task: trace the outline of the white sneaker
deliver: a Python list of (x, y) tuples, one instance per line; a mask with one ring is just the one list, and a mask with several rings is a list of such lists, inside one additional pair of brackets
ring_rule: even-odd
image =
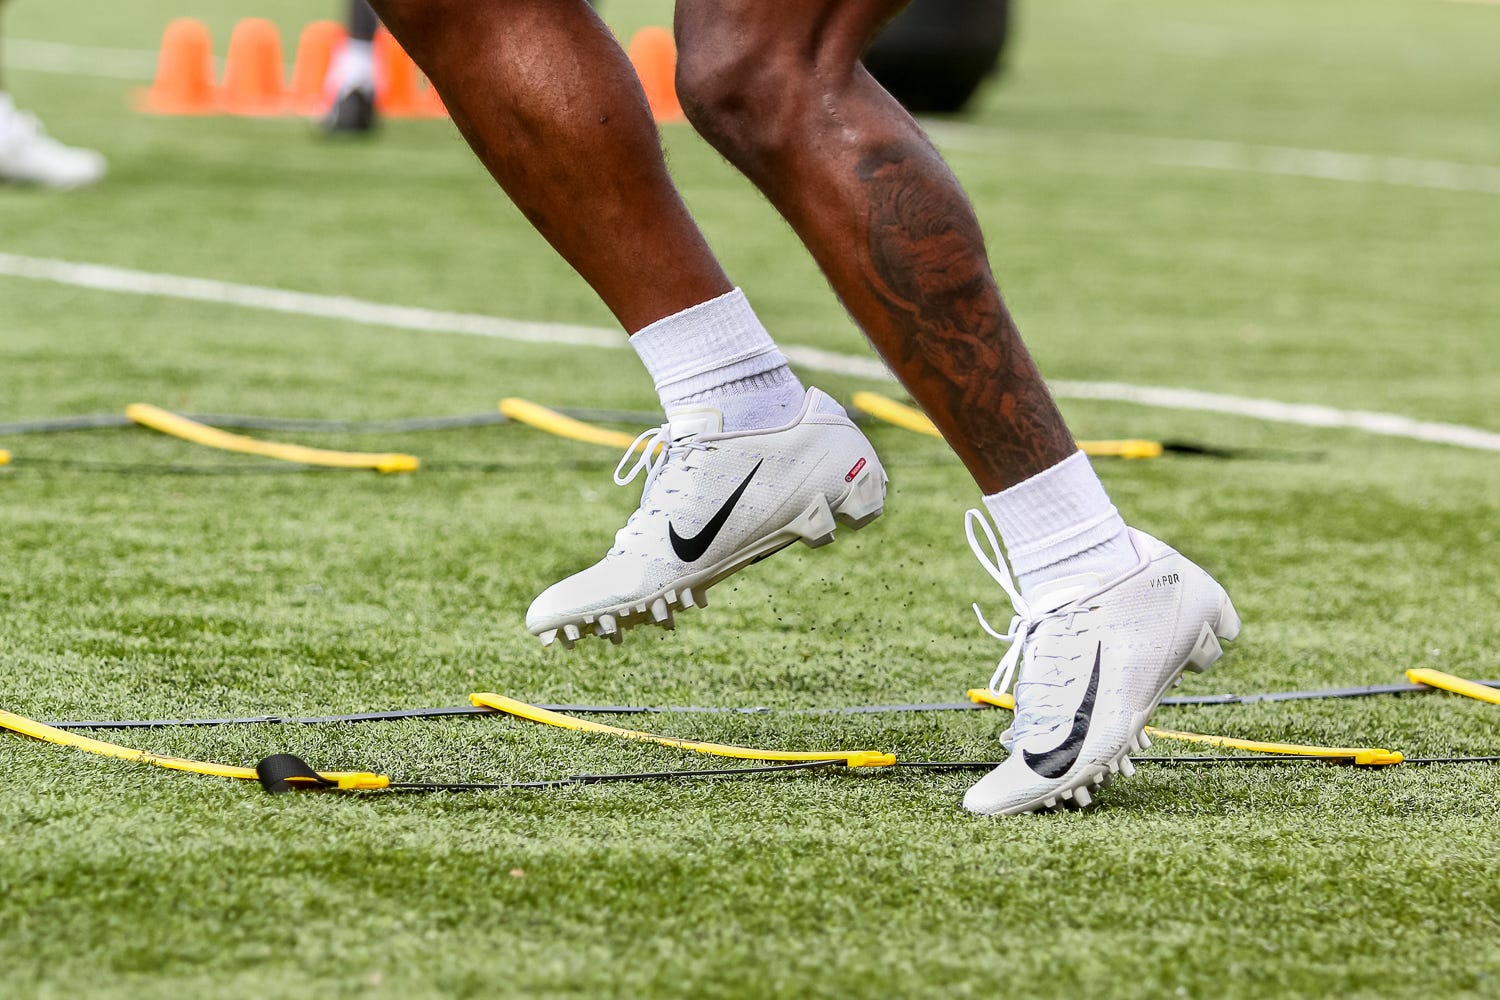
[(37, 184), (48, 187), (66, 189), (93, 184), (105, 175), (107, 165), (103, 156), (95, 151), (69, 147), (48, 136), (35, 116), (16, 109), (8, 96), (0, 93), (0, 181)]
[(640, 506), (616, 536), (614, 545), (599, 563), (550, 587), (534, 601), (527, 614), (527, 627), (547, 645), (560, 638), (569, 649), (587, 631), (620, 643), (624, 630), (645, 622), (673, 628), (673, 610), (706, 606), (706, 589), (740, 569), (799, 540), (813, 548), (833, 540), (836, 520), (858, 529), (882, 514), (887, 477), (870, 443), (838, 404), (817, 389), (808, 389), (800, 415), (787, 426), (766, 430), (723, 433), (721, 411), (708, 406), (670, 411), (667, 424), (642, 434), (616, 468), (615, 483), (625, 486), (644, 468), (647, 477)]
[[(1132, 571), (1110, 582), (1091, 574), (1054, 581), (1023, 601), (1003, 567), (998, 542), (981, 512), (970, 510), (965, 524), (970, 544), (981, 563), (1007, 592), (1016, 611), (1007, 633), (999, 634), (979, 615), (988, 633), (1011, 644), (991, 680), (991, 690), (1002, 692), (1016, 673), (1014, 722), (1001, 738), (1011, 755), (966, 792), (963, 807), (978, 814), (1016, 814), (1068, 806), (1083, 808), (1093, 800), (1092, 790), (1134, 770), (1128, 754), (1151, 745), (1143, 730), (1161, 699), (1186, 670), (1204, 671), (1223, 655), (1219, 640), (1236, 637), (1240, 621), (1224, 589), (1198, 566), (1150, 535), (1130, 529), (1140, 561)], [(996, 558), (993, 562), (975, 537), (975, 523), (982, 527)]]

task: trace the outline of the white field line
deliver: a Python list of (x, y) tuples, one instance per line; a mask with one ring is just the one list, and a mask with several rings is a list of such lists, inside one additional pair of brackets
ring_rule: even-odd
[[(1500, 166), (1223, 141), (1151, 137), (1111, 133), (1065, 133), (1054, 136), (1112, 156), (1129, 155), (1161, 166), (1224, 170), (1247, 173), (1486, 194), (1500, 194)], [(951, 122), (923, 121), (923, 125), (943, 147), (966, 152), (994, 152), (1006, 136), (1035, 136), (989, 126)]]
[(0, 39), (0, 61), (6, 68), (58, 74), (128, 80), (149, 81), (154, 75), (157, 53), (149, 50), (111, 48), (12, 38)]
[(1371, 411), (1345, 410), (1317, 404), (1293, 404), (1277, 401), (1178, 388), (1136, 386), (1122, 383), (1061, 381), (1048, 384), (1059, 398), (1105, 400), (1140, 404), (1153, 407), (1235, 415), (1266, 421), (1312, 427), (1352, 429), (1374, 434), (1500, 452), (1500, 433), (1458, 424), (1421, 421), (1401, 415)]
[(528, 322), (481, 315), (387, 305), (346, 297), (311, 294), (264, 287), (51, 259), (26, 257), (0, 253), (0, 275), (32, 279), (103, 291), (184, 299), (361, 323), (413, 331), (466, 334), (529, 343), (621, 348), (627, 344), (624, 334), (601, 328), (539, 322)]
[(1500, 167), (1464, 163), (1273, 146), (1261, 146), (1222, 141), (1162, 139), (1117, 135), (1109, 137), (1122, 144), (1139, 147), (1157, 164), (1309, 178), (1337, 181), (1500, 195)]
[[(114, 267), (0, 253), (0, 276), (30, 279), (101, 291), (192, 300), (421, 332), (471, 335), (523, 343), (623, 349), (629, 345), (621, 332), (604, 328), (514, 320), (499, 317), (388, 305), (342, 296), (329, 296)], [(1421, 421), (1395, 414), (1342, 410), (1321, 405), (1299, 404), (1175, 388), (1140, 386), (1109, 382), (1058, 381), (1049, 384), (1058, 398), (1117, 401), (1153, 407), (1219, 413), (1310, 427), (1353, 429), (1375, 434), (1500, 453), (1500, 433), (1463, 425)], [(791, 361), (806, 370), (889, 381), (891, 375), (877, 359), (788, 344), (782, 349)]]

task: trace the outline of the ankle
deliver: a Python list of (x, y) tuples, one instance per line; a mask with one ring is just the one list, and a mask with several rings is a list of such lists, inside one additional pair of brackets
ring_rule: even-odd
[(750, 430), (781, 426), (793, 420), (803, 404), (804, 389), (739, 288), (658, 321), (634, 334), (630, 340), (654, 380), (664, 411), (700, 404), (721, 409), (725, 431)]
[(1069, 577), (1091, 574), (1107, 581), (1128, 572), (1139, 560), (1128, 529), (1084, 454), (1080, 451), (1058, 464), (1002, 492), (983, 498), (1000, 532), (1022, 596), (1029, 597), (1049, 583)]

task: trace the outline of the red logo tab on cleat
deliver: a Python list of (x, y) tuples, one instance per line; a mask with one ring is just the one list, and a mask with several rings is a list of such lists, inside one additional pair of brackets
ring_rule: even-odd
[(845, 478), (845, 482), (852, 482), (856, 476), (866, 465), (866, 458), (861, 458), (851, 469), (847, 474)]

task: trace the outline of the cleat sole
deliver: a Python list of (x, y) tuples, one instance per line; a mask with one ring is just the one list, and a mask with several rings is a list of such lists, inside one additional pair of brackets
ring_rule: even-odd
[[(857, 477), (843, 497), (831, 504), (821, 496), (796, 518), (745, 547), (713, 567), (681, 580), (657, 593), (629, 603), (597, 609), (563, 621), (554, 619), (535, 633), (545, 647), (560, 638), (566, 649), (590, 633), (619, 645), (625, 633), (644, 623), (675, 629), (674, 611), (708, 607), (707, 589), (742, 568), (767, 557), (799, 540), (814, 549), (835, 540), (835, 529), (840, 524), (857, 531), (883, 514), (887, 477), (880, 467), (873, 465)], [(602, 625), (608, 618), (611, 626)]]
[(1128, 778), (1134, 775), (1136, 769), (1128, 754), (1148, 750), (1153, 744), (1145, 729), (1165, 693), (1181, 682), (1184, 671), (1205, 672), (1223, 655), (1221, 640), (1230, 641), (1237, 637), (1242, 623), (1229, 598), (1225, 594), (1215, 621), (1202, 626), (1197, 640), (1179, 668), (1165, 677), (1149, 708), (1135, 717), (1136, 731), (1120, 754), (1108, 763), (1087, 768), (1068, 780), (1066, 787), (1050, 789), (1044, 797), (994, 813), (998, 815), (1016, 815), (1056, 809), (1061, 801), (1065, 807), (1084, 808), (1096, 801), (1089, 787), (1104, 789), (1117, 775)]

